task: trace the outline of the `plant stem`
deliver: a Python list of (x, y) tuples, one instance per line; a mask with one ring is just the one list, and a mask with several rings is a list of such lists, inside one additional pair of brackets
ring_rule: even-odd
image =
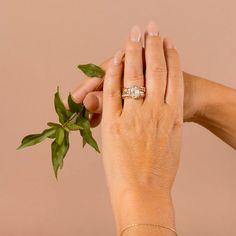
[(70, 117), (71, 118), (67, 120), (62, 126), (63, 128), (72, 120), (77, 116), (79, 115), (76, 113), (75, 113)]

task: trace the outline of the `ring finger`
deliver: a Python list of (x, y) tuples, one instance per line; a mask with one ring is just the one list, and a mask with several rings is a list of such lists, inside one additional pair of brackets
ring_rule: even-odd
[[(142, 51), (143, 53), (141, 35), (142, 34), (140, 29), (138, 26), (134, 26), (131, 30), (129, 37), (126, 44), (125, 52), (125, 56), (124, 77), (124, 87), (126, 88), (135, 85), (140, 86), (144, 86), (143, 64), (143, 60)], [(138, 98), (138, 99), (129, 98), (125, 98), (124, 104), (124, 108), (122, 109), (128, 109), (134, 106), (139, 106), (143, 103), (143, 99)]]

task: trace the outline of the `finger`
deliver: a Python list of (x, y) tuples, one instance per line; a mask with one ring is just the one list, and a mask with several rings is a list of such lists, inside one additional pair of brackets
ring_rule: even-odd
[(102, 115), (100, 114), (91, 114), (90, 121), (90, 125), (93, 129), (94, 128), (100, 124), (102, 117)]
[[(72, 96), (77, 103), (81, 103), (84, 99), (87, 94), (92, 91), (96, 89), (99, 85), (103, 83), (103, 78), (93, 77), (87, 77), (85, 78), (79, 82), (79, 85), (73, 90), (72, 95)], [(106, 71), (110, 61), (111, 61), (111, 58), (109, 58), (100, 65), (101, 68), (105, 71)], [(68, 103), (66, 97), (65, 99), (64, 97), (63, 102), (67, 109), (68, 107)]]
[(163, 47), (163, 41), (159, 35), (159, 31), (157, 26), (155, 22), (150, 21), (147, 27), (147, 31), (145, 34), (145, 45), (146, 51), (145, 49), (146, 69), (146, 88), (147, 90), (146, 95), (145, 102), (150, 102), (157, 105), (164, 103), (164, 98), (166, 87), (167, 75), (167, 71), (164, 52)]
[[(129, 37), (126, 44), (125, 53), (125, 57), (124, 78), (124, 87), (129, 87), (135, 85), (140, 86), (144, 86), (143, 64), (143, 60), (142, 53), (143, 50), (141, 40), (141, 31), (139, 27), (138, 26), (134, 26), (131, 30)], [(138, 99), (126, 98), (124, 102), (124, 109), (138, 105), (138, 106), (143, 103), (143, 99)]]
[(181, 68), (180, 63), (179, 55), (171, 39), (167, 38), (164, 41), (164, 45), (166, 58), (168, 71), (168, 79), (166, 95), (166, 103), (172, 105), (176, 105), (182, 103), (183, 105), (183, 76)]
[(121, 81), (122, 77), (123, 67), (122, 59), (124, 55), (124, 51), (120, 49), (115, 55), (109, 64), (109, 66), (106, 73), (103, 86), (103, 117), (107, 118), (113, 117), (116, 115), (120, 115), (122, 110), (121, 88)]
[(92, 91), (94, 92), (89, 92), (85, 97), (83, 101), (83, 103), (88, 111), (94, 113), (98, 113), (98, 114), (102, 113), (102, 105), (103, 95), (103, 91)]

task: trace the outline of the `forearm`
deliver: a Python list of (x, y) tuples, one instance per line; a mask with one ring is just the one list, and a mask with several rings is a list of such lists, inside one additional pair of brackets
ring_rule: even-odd
[[(170, 195), (166, 194), (152, 193), (148, 193), (144, 191), (140, 192), (136, 191), (130, 192), (123, 193), (119, 196), (117, 195), (112, 197), (112, 203), (115, 220), (117, 228), (117, 236), (120, 236), (121, 231), (129, 225), (134, 224), (153, 224), (167, 227), (175, 229), (174, 209)], [(176, 234), (170, 230), (161, 227), (145, 226), (136, 226), (129, 229), (125, 230), (122, 236), (137, 236), (141, 235), (154, 236), (173, 236)]]
[[(209, 130), (213, 133), (231, 146), (236, 149), (236, 90), (222, 85), (208, 80), (197, 77), (192, 75), (186, 74), (185, 77), (194, 80), (194, 86), (195, 100), (197, 100), (198, 107), (197, 108), (197, 112), (190, 118), (185, 121), (192, 121), (197, 123), (201, 125)], [(195, 101), (193, 104), (197, 102)]]

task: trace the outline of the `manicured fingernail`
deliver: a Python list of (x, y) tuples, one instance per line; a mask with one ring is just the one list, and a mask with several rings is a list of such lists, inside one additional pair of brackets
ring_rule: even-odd
[(124, 54), (124, 50), (120, 50), (116, 52), (113, 58), (113, 63), (116, 65), (120, 64), (122, 60)]
[(140, 42), (141, 38), (141, 28), (140, 30), (139, 26), (135, 25), (137, 26), (133, 26), (132, 30), (131, 28), (130, 37), (131, 41), (138, 42)]
[(173, 42), (170, 38), (166, 38), (165, 41), (166, 48), (171, 49), (172, 48), (176, 48)]
[(159, 34), (159, 30), (156, 23), (154, 21), (150, 21), (147, 26), (147, 31), (150, 36), (158, 36)]

